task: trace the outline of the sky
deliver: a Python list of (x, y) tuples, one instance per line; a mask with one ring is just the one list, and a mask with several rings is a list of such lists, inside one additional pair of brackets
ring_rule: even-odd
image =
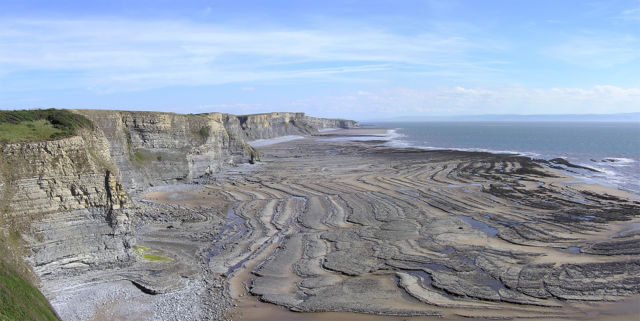
[(241, 114), (277, 111), (301, 111), (313, 116), (350, 118), (361, 120), (403, 116), (442, 116), (492, 114), (567, 114), (640, 112), (640, 0), (574, 1), (515, 1), (401, 1), (329, 1), (166, 1), (162, 0), (58, 1), (0, 0), (0, 109), (45, 108), (90, 108), (164, 111), (185, 113), (222, 112)]

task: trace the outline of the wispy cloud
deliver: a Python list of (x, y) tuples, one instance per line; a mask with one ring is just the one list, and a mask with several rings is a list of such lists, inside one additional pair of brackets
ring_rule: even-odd
[[(587, 89), (573, 88), (534, 89), (518, 87), (494, 88), (470, 88), (458, 87), (421, 90), (402, 88), (387, 89), (376, 91), (359, 91), (348, 95), (329, 97), (318, 97), (297, 101), (291, 104), (294, 108), (323, 110), (326, 116), (343, 115), (348, 112), (351, 117), (362, 115), (388, 116), (392, 117), (400, 115), (418, 115), (485, 114), (489, 111), (498, 114), (552, 114), (575, 113), (606, 113), (637, 112), (640, 108), (640, 88), (621, 88), (613, 86), (595, 86)], [(325, 109), (318, 109), (321, 105)]]
[[(249, 12), (222, 19), (219, 7), (196, 7), (191, 15), (134, 17), (125, 14), (105, 16), (103, 11), (83, 16), (67, 12), (49, 15), (5, 15), (0, 21), (0, 105), (31, 107), (35, 104), (23, 99), (37, 97), (40, 105), (71, 106), (141, 106), (224, 111), (242, 113), (282, 110), (319, 111), (331, 116), (384, 114), (435, 114), (616, 112), (640, 110), (637, 73), (640, 57), (640, 32), (628, 27), (636, 24), (640, 2), (634, 2), (627, 10), (617, 6), (584, 14), (584, 7), (557, 6), (581, 14), (571, 18), (561, 12), (556, 17), (566, 17), (561, 28), (538, 25), (534, 28), (519, 24), (511, 18), (492, 18), (494, 7), (458, 4), (456, 8), (442, 8), (443, 15), (431, 14), (425, 20), (421, 12), (409, 15), (411, 19), (378, 12), (362, 17), (351, 14), (337, 17), (329, 14), (307, 20), (282, 14), (277, 10), (268, 14)], [(593, 85), (608, 82), (626, 88)]]
[(630, 8), (622, 11), (619, 17), (620, 19), (632, 21), (636, 21), (640, 22), (640, 1), (638, 1), (636, 5), (636, 7)]
[(573, 36), (561, 43), (543, 50), (543, 54), (570, 64), (591, 68), (605, 68), (626, 63), (640, 59), (640, 41), (637, 37), (630, 35), (583, 35), (581, 36)]
[(357, 27), (337, 30), (330, 27), (304, 30), (288, 29), (231, 29), (227, 27), (183, 21), (154, 21), (104, 20), (4, 20), (0, 22), (0, 69), (7, 73), (35, 72), (52, 73), (70, 86), (81, 85), (106, 92), (177, 85), (202, 85), (277, 79), (316, 77), (320, 75), (347, 74), (387, 70), (409, 65), (412, 71), (456, 71), (461, 74), (473, 68), (499, 68), (491, 61), (473, 61), (468, 54), (475, 50), (492, 50), (478, 39), (474, 40), (458, 34), (422, 33), (410, 36), (370, 27)]

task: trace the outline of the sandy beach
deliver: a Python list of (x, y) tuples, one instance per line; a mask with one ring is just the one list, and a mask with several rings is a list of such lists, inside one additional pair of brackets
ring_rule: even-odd
[[(174, 261), (137, 269), (137, 273), (156, 273), (149, 283), (178, 278), (186, 285), (154, 295), (142, 294), (121, 304), (101, 305), (94, 317), (139, 300), (157, 305), (171, 295), (174, 305), (197, 307), (197, 318), (248, 320), (437, 320), (495, 319), (560, 320), (631, 320), (640, 313), (638, 294), (640, 290), (640, 225), (638, 196), (606, 187), (585, 184), (525, 157), (473, 152), (397, 149), (381, 146), (375, 137), (387, 135), (384, 129), (354, 129), (323, 132), (317, 136), (259, 144), (262, 163), (229, 170), (216, 176), (209, 184), (153, 189), (138, 197), (150, 214), (138, 227), (138, 244), (161, 250)], [(171, 311), (153, 314), (157, 319), (179, 319), (179, 314)], [(368, 136), (363, 142), (331, 138)], [(53, 306), (65, 310), (63, 304), (54, 299)], [(198, 294), (199, 302), (193, 302), (193, 292)], [(185, 274), (185, 265), (195, 270)]]

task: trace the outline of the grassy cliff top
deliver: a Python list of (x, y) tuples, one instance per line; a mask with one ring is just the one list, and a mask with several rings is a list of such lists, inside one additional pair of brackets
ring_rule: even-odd
[(80, 128), (93, 128), (93, 124), (90, 120), (83, 116), (66, 110), (48, 109), (27, 110), (0, 111), (0, 143), (7, 143), (37, 141), (50, 140), (75, 135)]

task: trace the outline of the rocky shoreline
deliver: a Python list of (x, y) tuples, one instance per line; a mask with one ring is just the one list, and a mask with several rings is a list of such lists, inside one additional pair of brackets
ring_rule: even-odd
[[(369, 135), (373, 131), (356, 129), (330, 132), (283, 143), (259, 147), (262, 163), (211, 177), (206, 185), (185, 185), (147, 190), (133, 199), (141, 215), (134, 224), (138, 246), (156, 249), (172, 261), (140, 261), (132, 266), (86, 274), (72, 283), (60, 279), (42, 282), (54, 306), (65, 320), (147, 319), (152, 320), (226, 319), (241, 320), (324, 320), (349, 319), (418, 320), (486, 318), (491, 319), (624, 319), (638, 314), (640, 282), (640, 207), (639, 196), (600, 186), (583, 184), (525, 157), (472, 152), (396, 149), (379, 146), (378, 142), (328, 141), (323, 138), (344, 135)], [(97, 293), (92, 300), (85, 300), (87, 293)]]

